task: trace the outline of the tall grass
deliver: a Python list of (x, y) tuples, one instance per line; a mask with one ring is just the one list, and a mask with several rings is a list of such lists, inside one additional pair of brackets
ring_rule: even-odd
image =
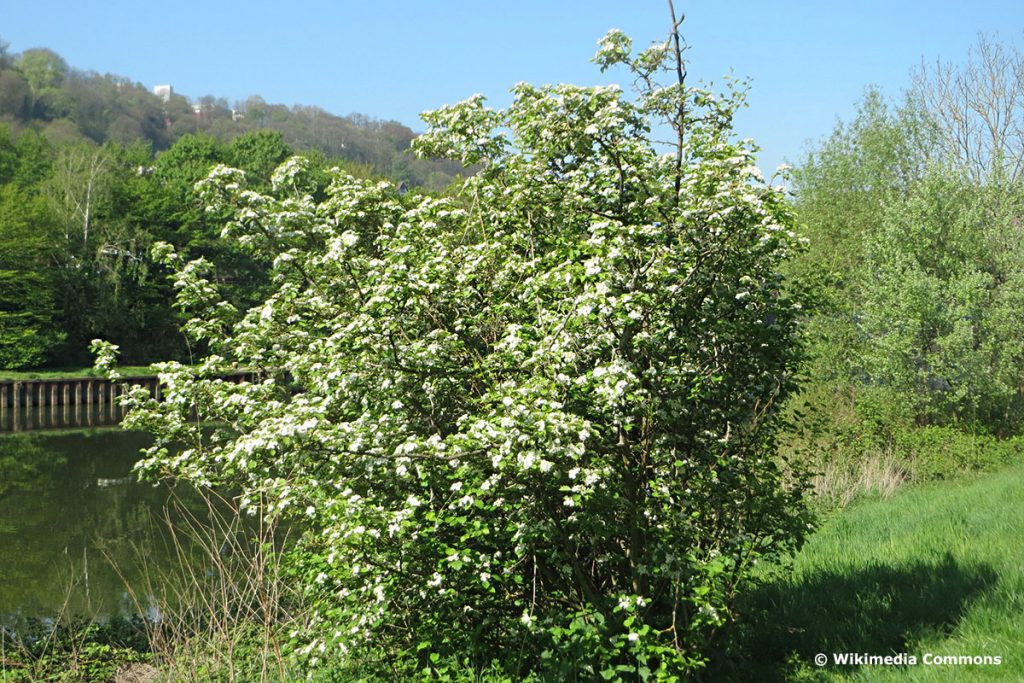
[(883, 435), (866, 430), (863, 425), (836, 423), (817, 424), (815, 429), (794, 430), (783, 435), (780, 450), (787, 460), (807, 468), (813, 473), (812, 484), (819, 507), (825, 510), (844, 507), (863, 496), (889, 497), (903, 486), (937, 480), (957, 479), (967, 474), (997, 470), (1024, 461), (1024, 435), (1003, 438), (950, 426), (898, 427)]
[(860, 457), (825, 461), (817, 469), (811, 481), (815, 494), (829, 507), (845, 507), (863, 496), (887, 498), (893, 495), (911, 476), (906, 462), (891, 450), (878, 449), (863, 453)]
[(181, 682), (267, 683), (300, 679), (280, 646), (286, 633), (301, 620), (300, 600), (283, 575), (284, 548), (287, 544), (287, 533), (275, 524), (268, 524), (260, 514), (248, 515), (229, 499), (209, 490), (203, 492), (199, 509), (176, 498), (166, 507), (163, 522), (175, 561), (168, 566), (151, 566), (142, 556), (142, 585), (125, 583), (139, 613), (149, 614), (149, 646), (167, 681)]

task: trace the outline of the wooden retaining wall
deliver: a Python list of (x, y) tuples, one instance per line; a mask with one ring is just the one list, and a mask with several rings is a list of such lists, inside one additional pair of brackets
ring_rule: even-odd
[[(124, 377), (114, 381), (97, 377), (12, 380), (0, 380), (0, 431), (16, 431), (30, 429), (116, 424), (123, 416), (124, 410), (117, 398), (130, 387), (136, 385), (146, 388), (157, 401), (161, 399), (161, 386), (156, 376)], [(249, 371), (240, 371), (222, 376), (226, 380), (240, 382), (251, 381), (259, 375)]]

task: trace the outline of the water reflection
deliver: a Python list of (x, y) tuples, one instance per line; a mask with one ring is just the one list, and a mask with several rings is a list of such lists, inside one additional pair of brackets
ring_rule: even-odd
[[(131, 469), (149, 436), (115, 429), (102, 430), (0, 434), (0, 624), (15, 627), (26, 619), (76, 615), (101, 618), (116, 615), (128, 615), (155, 610), (146, 592), (146, 575), (176, 559), (159, 522), (172, 496), (199, 511), (203, 506), (196, 495), (136, 481)], [(134, 597), (126, 586), (134, 587)]]
[(76, 404), (50, 405), (39, 407), (0, 410), (0, 432), (18, 432), (42, 430), (77, 429), (93, 427), (112, 426), (118, 424), (124, 415), (124, 410), (120, 404), (103, 404), (95, 403), (90, 405)]

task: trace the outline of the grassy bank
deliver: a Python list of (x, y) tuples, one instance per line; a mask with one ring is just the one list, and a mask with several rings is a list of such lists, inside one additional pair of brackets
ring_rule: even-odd
[[(786, 572), (754, 594), (744, 607), (750, 615), (722, 658), (732, 664), (722, 666), (714, 680), (875, 681), (1024, 680), (1024, 505), (1024, 466), (1017, 466), (994, 473), (906, 488), (888, 500), (865, 499), (824, 522)], [(917, 666), (835, 666), (832, 653), (905, 654), (917, 657)], [(1001, 656), (1001, 665), (924, 665), (925, 654)], [(814, 657), (821, 652), (831, 657), (826, 667), (815, 666)]]
[(153, 659), (147, 640), (147, 627), (141, 619), (123, 619), (117, 618), (102, 624), (81, 619), (71, 619), (52, 625), (32, 618), (20, 626), (17, 636), (5, 629), (0, 629), (0, 680), (4, 683), (70, 683), (133, 680), (124, 676), (118, 677), (119, 672), (156, 670), (151, 663)]
[[(42, 379), (46, 380), (92, 378), (103, 376), (92, 367), (71, 367), (69, 368), (57, 368), (22, 371), (0, 370), (0, 381), (16, 380), (29, 380)], [(135, 377), (156, 376), (156, 371), (147, 366), (117, 366), (122, 376), (129, 377)]]

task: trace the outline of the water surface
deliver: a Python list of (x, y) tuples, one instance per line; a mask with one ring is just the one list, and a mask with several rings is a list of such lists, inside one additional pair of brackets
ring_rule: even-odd
[(86, 430), (42, 431), (0, 434), (0, 625), (15, 626), (28, 618), (50, 619), (75, 615), (97, 618), (150, 613), (156, 608), (147, 586), (158, 578), (159, 572), (176, 565), (176, 554), (162, 523), (169, 500), (184, 498), (186, 508), (202, 508), (193, 492), (138, 482), (131, 468), (150, 437), (114, 428)]

